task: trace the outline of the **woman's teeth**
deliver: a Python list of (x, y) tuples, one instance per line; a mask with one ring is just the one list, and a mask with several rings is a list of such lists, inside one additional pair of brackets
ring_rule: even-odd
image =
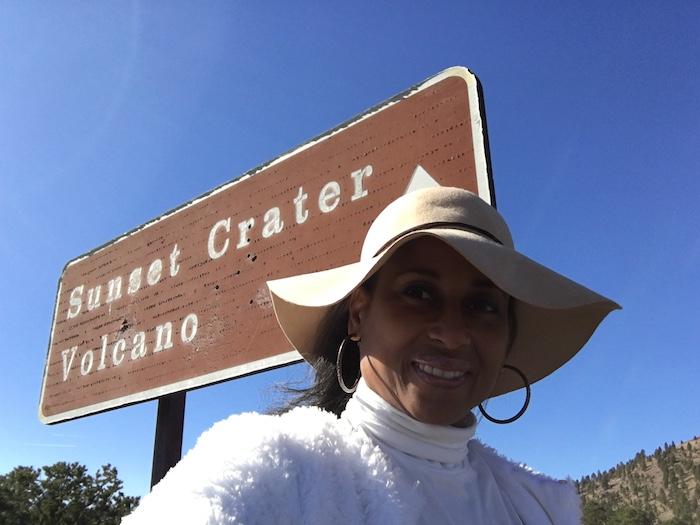
[(441, 378), (448, 379), (454, 379), (459, 378), (465, 375), (465, 372), (459, 371), (442, 370), (442, 369), (430, 366), (430, 365), (420, 363), (416, 363), (418, 368), (423, 372), (430, 375)]

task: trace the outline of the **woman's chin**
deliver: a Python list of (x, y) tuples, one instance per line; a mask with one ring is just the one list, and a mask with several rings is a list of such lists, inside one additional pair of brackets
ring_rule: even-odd
[(432, 409), (425, 407), (416, 407), (409, 415), (420, 422), (433, 425), (461, 427), (462, 428), (470, 426), (474, 421), (474, 417), (472, 413), (466, 409), (462, 410), (446, 411), (442, 406), (440, 410)]

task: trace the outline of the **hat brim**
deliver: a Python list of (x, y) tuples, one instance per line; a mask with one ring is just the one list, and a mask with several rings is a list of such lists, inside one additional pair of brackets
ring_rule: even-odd
[[(394, 241), (390, 246), (374, 257), (351, 264), (319, 272), (299, 275), (268, 282), (276, 317), (288, 340), (307, 361), (313, 362), (316, 356), (310, 354), (317, 327), (330, 307), (343, 300), (382, 266), (401, 246), (420, 237), (433, 236), (445, 242), (507, 294), (516, 299), (515, 310), (517, 322), (517, 333), (506, 362), (522, 370), (532, 384), (550, 374), (573, 357), (588, 340), (597, 326), (609, 312), (620, 307), (616, 303), (561, 275), (535, 262), (511, 248), (497, 243), (469, 231), (445, 228), (412, 231)], [(516, 375), (505, 370), (498, 380), (492, 395), (496, 396), (522, 387), (522, 380)]]

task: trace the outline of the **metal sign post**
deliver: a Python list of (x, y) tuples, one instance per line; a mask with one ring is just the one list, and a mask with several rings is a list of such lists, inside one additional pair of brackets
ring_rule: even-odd
[(151, 479), (151, 488), (163, 478), (170, 468), (176, 465), (181, 458), (186, 396), (186, 392), (177, 392), (159, 398), (154, 445), (154, 449)]

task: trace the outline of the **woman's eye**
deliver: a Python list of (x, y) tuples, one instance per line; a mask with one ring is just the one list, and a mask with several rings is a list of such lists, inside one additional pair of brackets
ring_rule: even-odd
[(426, 301), (430, 300), (432, 296), (428, 290), (424, 287), (419, 285), (412, 285), (405, 288), (404, 294), (410, 298), (422, 301)]
[(483, 313), (495, 314), (500, 312), (499, 307), (495, 302), (489, 300), (485, 300), (476, 300), (469, 303), (468, 307), (472, 310)]

